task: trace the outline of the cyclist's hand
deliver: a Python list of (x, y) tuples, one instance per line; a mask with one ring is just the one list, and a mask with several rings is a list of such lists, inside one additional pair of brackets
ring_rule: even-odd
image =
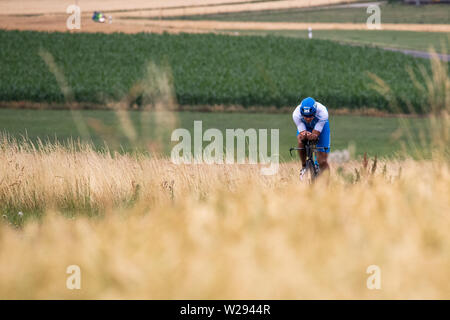
[(312, 140), (313, 141), (318, 139), (318, 135), (315, 133), (309, 133), (308, 131), (308, 140)]
[(308, 133), (305, 129), (305, 131), (300, 132), (298, 136), (298, 141), (301, 142), (307, 138), (307, 133)]

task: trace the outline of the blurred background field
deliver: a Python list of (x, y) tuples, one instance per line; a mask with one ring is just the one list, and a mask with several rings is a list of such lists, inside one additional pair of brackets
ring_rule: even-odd
[[(317, 6), (310, 8), (306, 8), (279, 10), (246, 11), (229, 13), (202, 15), (194, 15), (166, 18), (170, 19), (209, 20), (228, 21), (251, 21), (274, 22), (331, 22), (354, 23), (366, 23), (367, 17), (367, 6), (362, 5), (364, 1), (360, 4), (356, 6), (347, 4), (343, 0), (340, 4), (332, 6)], [(445, 4), (437, 4), (430, 6), (424, 6), (404, 5), (400, 3), (391, 3), (381, 1), (365, 2), (369, 4), (378, 4), (381, 10), (383, 22), (398, 24), (405, 23), (410, 24), (414, 23), (423, 24), (448, 24), (450, 20), (450, 8)]]
[[(450, 33), (432, 32), (402, 31), (395, 31), (387, 30), (383, 31), (377, 30), (314, 30), (313, 33), (315, 39), (329, 40), (343, 44), (358, 45), (366, 45), (372, 47), (376, 47), (400, 49), (418, 50), (427, 52), (431, 47), (440, 52), (445, 52), (450, 46)], [(281, 36), (299, 38), (308, 38), (308, 31), (284, 30), (236, 30), (240, 35)]]
[[(405, 5), (397, 1), (386, 1), (350, 3), (344, 1), (334, 5), (315, 6), (307, 8), (293, 8), (278, 10), (258, 10), (209, 14), (187, 15), (168, 17), (162, 17), (162, 19), (178, 20), (199, 21), (255, 22), (262, 22), (273, 23), (273, 27), (279, 23), (283, 23), (287, 26), (291, 23), (309, 23), (313, 30), (313, 38), (323, 39), (356, 44), (427, 51), (432, 46), (438, 51), (448, 48), (450, 31), (442, 32), (430, 32), (424, 28), (423, 31), (429, 32), (407, 31), (409, 26), (416, 24), (431, 25), (435, 24), (448, 25), (450, 21), (450, 5), (438, 3), (426, 6)], [(225, 32), (237, 32), (241, 35), (268, 35), (287, 36), (304, 38), (308, 37), (307, 25), (300, 30), (283, 30), (277, 26), (275, 30), (270, 28), (270, 24), (263, 29), (246, 29), (243, 23), (241, 29), (223, 30)], [(379, 4), (382, 24), (391, 24), (386, 30), (367, 30), (367, 28), (355, 28), (359, 24), (365, 25), (368, 16), (367, 7), (374, 4)], [(340, 24), (355, 24), (354, 30), (335, 30)], [(132, 18), (137, 19), (153, 19), (143, 16), (127, 16), (125, 12), (120, 19)], [(404, 25), (405, 29), (401, 31), (388, 29), (396, 25)], [(325, 24), (319, 27), (319, 23)], [(329, 23), (328, 29), (326, 23)]]

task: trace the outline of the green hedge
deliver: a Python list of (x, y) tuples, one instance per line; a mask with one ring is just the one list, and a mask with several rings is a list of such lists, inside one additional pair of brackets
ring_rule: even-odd
[(368, 72), (376, 74), (387, 82), (406, 111), (405, 100), (411, 100), (416, 108), (426, 100), (415, 88), (406, 70), (407, 66), (417, 71), (420, 64), (430, 69), (429, 61), (373, 48), (346, 46), (327, 41), (276, 37), (242, 37), (208, 34), (133, 34), (82, 34), (0, 31), (0, 101), (62, 102), (64, 98), (53, 76), (38, 53), (40, 48), (48, 50), (62, 69), (77, 102), (103, 103), (106, 99), (122, 99), (136, 82), (143, 78), (146, 64), (151, 60), (157, 64), (168, 63), (172, 69), (177, 101), (183, 105), (210, 104), (236, 104), (246, 106), (292, 106), (298, 103), (300, 98), (312, 96), (332, 108), (346, 107), (351, 108), (370, 107), (388, 110), (388, 102), (370, 87), (373, 82), (368, 76)]

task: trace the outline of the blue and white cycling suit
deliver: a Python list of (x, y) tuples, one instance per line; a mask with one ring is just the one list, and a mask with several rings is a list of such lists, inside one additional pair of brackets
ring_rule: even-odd
[(293, 113), (293, 119), (295, 124), (297, 128), (297, 135), (301, 132), (306, 130), (309, 132), (316, 130), (320, 132), (320, 133), (317, 145), (318, 148), (325, 148), (319, 151), (329, 153), (330, 151), (330, 127), (328, 119), (328, 112), (326, 107), (318, 102), (316, 106), (317, 110), (315, 116), (311, 122), (307, 123), (303, 117), (300, 112), (300, 105), (297, 106)]

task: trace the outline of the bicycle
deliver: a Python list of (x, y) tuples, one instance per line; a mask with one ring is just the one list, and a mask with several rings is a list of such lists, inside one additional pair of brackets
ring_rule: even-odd
[(306, 150), (306, 159), (305, 170), (300, 170), (300, 181), (305, 181), (309, 183), (313, 183), (320, 173), (320, 169), (319, 165), (317, 161), (317, 151), (320, 150), (326, 151), (328, 149), (325, 147), (316, 147), (317, 141), (306, 140), (304, 143), (304, 148), (300, 148), (296, 147), (290, 148), (290, 154), (292, 158), (292, 150)]

